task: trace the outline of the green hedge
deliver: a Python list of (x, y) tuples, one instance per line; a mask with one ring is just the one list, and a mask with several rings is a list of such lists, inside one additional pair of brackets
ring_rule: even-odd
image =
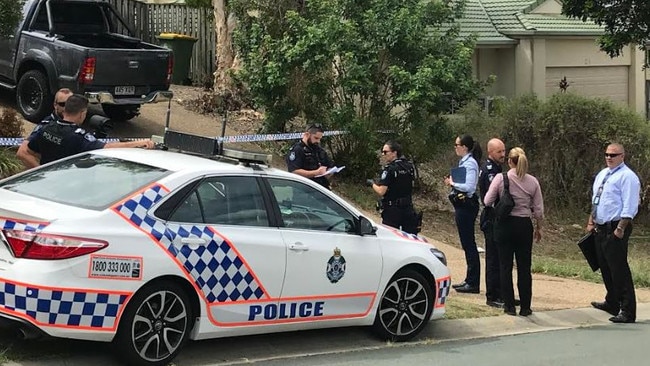
[[(476, 135), (485, 150), (485, 144), (490, 137), (502, 137), (508, 149), (519, 145), (525, 150), (530, 162), (530, 172), (538, 178), (542, 187), (546, 205), (559, 211), (588, 213), (590, 208), (591, 187), (595, 174), (606, 165), (603, 154), (608, 142), (619, 142), (625, 146), (627, 164), (636, 171), (642, 182), (642, 192), (644, 198), (650, 178), (650, 127), (644, 118), (624, 107), (603, 99), (590, 99), (570, 93), (558, 93), (542, 102), (532, 94), (509, 100), (496, 101), (494, 111), (489, 115), (475, 106), (470, 106), (463, 111), (464, 119), (455, 125), (456, 130)], [(648, 202), (644, 199), (642, 211), (648, 212)]]

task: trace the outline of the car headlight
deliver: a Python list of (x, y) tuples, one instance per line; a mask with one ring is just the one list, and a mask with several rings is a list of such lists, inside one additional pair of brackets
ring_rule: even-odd
[(431, 253), (435, 256), (446, 266), (447, 264), (447, 262), (445, 254), (443, 252), (436, 248), (430, 248)]

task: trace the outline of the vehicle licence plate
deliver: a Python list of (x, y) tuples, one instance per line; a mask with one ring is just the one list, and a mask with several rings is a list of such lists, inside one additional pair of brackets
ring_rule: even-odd
[(141, 271), (142, 259), (138, 257), (99, 256), (91, 256), (91, 260), (89, 272), (89, 277), (94, 278), (107, 278), (130, 279), (141, 279), (142, 275)]
[(116, 86), (115, 89), (115, 95), (134, 95), (135, 93), (135, 86)]

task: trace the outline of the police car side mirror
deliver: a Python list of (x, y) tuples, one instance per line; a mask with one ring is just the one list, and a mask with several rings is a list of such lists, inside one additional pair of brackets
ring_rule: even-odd
[(362, 216), (360, 216), (359, 221), (360, 219), (358, 234), (362, 236), (367, 235), (373, 235), (375, 234), (377, 229), (376, 227), (372, 225), (371, 221), (366, 218)]

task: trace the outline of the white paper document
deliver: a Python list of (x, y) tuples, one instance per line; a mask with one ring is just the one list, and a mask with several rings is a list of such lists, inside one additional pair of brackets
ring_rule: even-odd
[(345, 166), (337, 167), (335, 166), (327, 170), (325, 174), (323, 174), (315, 176), (316, 177), (320, 177), (325, 176), (331, 174), (337, 173), (341, 171), (345, 168)]

